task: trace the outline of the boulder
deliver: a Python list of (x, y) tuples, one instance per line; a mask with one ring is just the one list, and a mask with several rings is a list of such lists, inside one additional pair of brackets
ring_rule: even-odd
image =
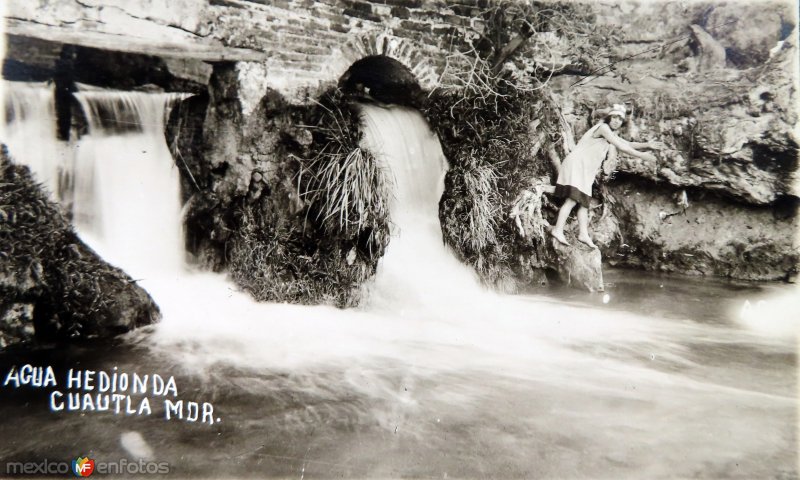
[(761, 64), (769, 58), (771, 49), (775, 48), (778, 42), (785, 40), (792, 29), (796, 27), (794, 23), (795, 14), (791, 11), (798, 9), (795, 2), (763, 1), (756, 2), (726, 2), (712, 6), (706, 18), (705, 27), (720, 43), (726, 50), (731, 63), (740, 68), (748, 68)]
[(158, 308), (146, 292), (122, 271), (106, 263), (80, 240), (59, 209), (32, 179), (27, 167), (12, 165), (3, 145), (0, 161), (0, 349), (12, 344), (36, 340), (44, 342), (109, 337), (157, 321), (160, 315)]
[(704, 71), (726, 67), (726, 53), (724, 47), (699, 25), (691, 25), (690, 29), (692, 33), (692, 38), (696, 45), (699, 59), (697, 63), (698, 69)]
[[(551, 227), (543, 215), (543, 206), (550, 211), (554, 207), (544, 195), (553, 193), (554, 187), (546, 185), (540, 179), (534, 181), (530, 188), (522, 191), (515, 201), (510, 216), (514, 221), (517, 233), (533, 250), (532, 254), (522, 255), (519, 261), (525, 272), (519, 276), (527, 280), (529, 285), (548, 285), (544, 274), (545, 270), (558, 272), (559, 279), (567, 285), (592, 292), (603, 291), (602, 258), (599, 250), (590, 248), (574, 239), (571, 245), (563, 245), (548, 234)], [(609, 215), (604, 214), (595, 224), (601, 227), (593, 232), (596, 239), (601, 239), (601, 246), (609, 244), (617, 230), (615, 220)], [(567, 226), (574, 230), (574, 222)]]
[(579, 289), (584, 289), (592, 292), (603, 291), (604, 287), (602, 271), (602, 257), (599, 249), (586, 246), (576, 240), (569, 246), (563, 244), (552, 238), (550, 242), (555, 252), (556, 262), (559, 278), (566, 284)]

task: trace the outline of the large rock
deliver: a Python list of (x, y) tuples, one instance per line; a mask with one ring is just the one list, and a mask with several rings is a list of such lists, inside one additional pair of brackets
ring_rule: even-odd
[[(557, 272), (559, 281), (575, 288), (592, 292), (603, 291), (602, 257), (599, 249), (589, 247), (577, 241), (577, 222), (573, 220), (567, 225), (566, 234), (573, 243), (569, 245), (564, 245), (554, 239), (549, 233), (552, 227), (543, 216), (548, 214), (555, 215), (554, 206), (548, 199), (555, 189), (551, 186), (542, 185), (541, 180), (518, 195), (510, 215), (514, 220), (518, 236), (534, 251), (525, 253), (521, 252), (519, 262), (521, 268), (516, 271), (518, 277), (533, 286), (547, 284), (545, 271)], [(601, 220), (594, 222), (601, 226), (593, 231), (595, 240), (602, 246), (610, 246), (617, 231), (617, 226), (612, 216), (603, 214)]]
[(769, 58), (770, 52), (780, 41), (785, 40), (792, 28), (797, 27), (794, 23), (797, 7), (796, 2), (782, 1), (768, 1), (762, 0), (758, 2), (725, 2), (712, 6), (706, 16), (706, 28), (721, 44), (728, 52), (729, 61), (737, 67), (744, 68), (760, 65)]
[(699, 70), (707, 71), (726, 67), (726, 53), (723, 46), (699, 25), (691, 25), (692, 39), (696, 45), (698, 58), (697, 66)]
[[(653, 2), (624, 9), (624, 4), (601, 7), (604, 14), (598, 15), (598, 23), (618, 21), (622, 14), (633, 16), (656, 13), (663, 24), (627, 32), (622, 51), (628, 46), (641, 53), (634, 60), (618, 61), (613, 71), (597, 77), (584, 79), (578, 86), (572, 86), (576, 78), (564, 77), (552, 81), (577, 135), (588, 129), (587, 117), (596, 109), (611, 103), (625, 102), (633, 111), (634, 120), (625, 134), (632, 141), (664, 140), (670, 148), (660, 154), (658, 162), (644, 162), (621, 154), (619, 170), (682, 187), (701, 187), (747, 203), (763, 205), (773, 203), (782, 195), (798, 195), (793, 176), (797, 168), (798, 140), (794, 128), (798, 119), (796, 105), (797, 32), (785, 2), (762, 2), (751, 6), (740, 2), (717, 4), (687, 4), (681, 9), (677, 2), (665, 4)], [(723, 68), (721, 46), (730, 54), (736, 39), (744, 32), (752, 32), (747, 38), (758, 39), (763, 48), (757, 62), (744, 65), (751, 68)], [(647, 32), (648, 42), (664, 43), (661, 49), (643, 43), (642, 31)], [(693, 36), (697, 45), (695, 50), (687, 48)], [(771, 53), (780, 38), (787, 40)]]
[(720, 198), (712, 193), (696, 189), (687, 191), (641, 181), (615, 183), (609, 188), (620, 229), (620, 241), (607, 250), (611, 265), (642, 267), (650, 270), (730, 277), (752, 280), (790, 280), (797, 275), (800, 250), (797, 234), (800, 229), (797, 213), (797, 202), (787, 199), (778, 208), (735, 204)]
[[(798, 188), (797, 90), (797, 33), (792, 14), (786, 3), (760, 2), (756, 5), (738, 3), (641, 2), (634, 5), (606, 2), (600, 5), (599, 25), (616, 23), (623, 17), (644, 18), (635, 31), (627, 31), (614, 70), (572, 86), (577, 78), (561, 77), (551, 83), (577, 136), (589, 128), (593, 111), (612, 103), (627, 102), (633, 116), (622, 136), (634, 142), (661, 140), (669, 146), (652, 162), (621, 154), (616, 168), (620, 174), (606, 199), (614, 215), (602, 217), (607, 225), (592, 224), (592, 230), (607, 259), (614, 264), (685, 273), (708, 274), (749, 279), (790, 279), (796, 276), (798, 252), (796, 243)], [(690, 207), (685, 210), (675, 202), (686, 193)], [(634, 59), (623, 58), (637, 53)]]
[(592, 292), (603, 291), (604, 285), (602, 271), (602, 260), (600, 250), (596, 248), (591, 248), (576, 241), (569, 246), (563, 245), (554, 239), (550, 239), (557, 261), (557, 266), (559, 277), (565, 284)]
[(146, 292), (136, 285), (132, 279), (120, 270), (107, 264), (79, 239), (59, 210), (32, 180), (26, 167), (11, 165), (3, 145), (0, 161), (0, 350), (11, 344), (35, 340), (54, 341), (113, 336), (156, 321), (160, 316), (158, 308)]
[[(556, 81), (556, 89), (561, 91), (565, 114), (572, 122), (577, 134), (581, 134), (588, 125), (586, 118), (594, 109), (626, 99), (634, 111), (634, 117), (623, 136), (633, 141), (663, 140), (670, 147), (659, 154), (656, 162), (647, 161), (621, 154), (618, 170), (683, 187), (700, 187), (752, 204), (770, 204), (783, 195), (797, 195), (793, 174), (797, 169), (798, 145), (793, 126), (797, 123), (796, 96), (793, 86), (793, 67), (797, 50), (788, 46), (763, 68), (742, 71), (729, 69), (721, 72), (679, 74), (674, 68), (657, 62), (620, 68), (617, 74), (600, 77), (577, 89), (569, 89), (566, 79)], [(641, 79), (634, 84), (625, 81), (633, 77)]]

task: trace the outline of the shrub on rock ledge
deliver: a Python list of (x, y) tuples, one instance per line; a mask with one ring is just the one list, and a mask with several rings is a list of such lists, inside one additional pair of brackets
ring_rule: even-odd
[(439, 137), (451, 168), (445, 179), (446, 188), (439, 208), (444, 237), (463, 261), (474, 266), (484, 280), (505, 290), (517, 290), (516, 282), (528, 283), (541, 277), (539, 269), (554, 266), (555, 258), (547, 258), (543, 237), (534, 243), (520, 236), (510, 214), (518, 196), (536, 180), (553, 176), (571, 138), (571, 134), (544, 84), (539, 88), (521, 87), (509, 71), (493, 72), (487, 61), (474, 56), (470, 61), (471, 71), (454, 71), (446, 78), (448, 86), (432, 92), (424, 112)]

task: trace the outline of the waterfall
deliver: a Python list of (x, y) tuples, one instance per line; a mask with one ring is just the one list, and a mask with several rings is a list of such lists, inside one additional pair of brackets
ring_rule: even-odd
[(4, 81), (2, 82), (5, 110), (5, 121), (0, 124), (0, 138), (7, 146), (11, 157), (15, 162), (27, 165), (33, 174), (35, 179), (42, 184), (54, 200), (59, 199), (61, 174), (66, 163), (65, 159), (68, 151), (66, 146), (57, 141), (55, 108), (53, 86), (46, 83)]
[(102, 91), (82, 91), (75, 94), (89, 122), (89, 133), (79, 141), (74, 168), (74, 218), (81, 237), (111, 263), (121, 267), (136, 278), (157, 271), (176, 272), (183, 266), (184, 258), (179, 175), (164, 137), (165, 119), (172, 105), (182, 94)]
[(462, 264), (444, 244), (439, 218), (439, 202), (444, 191), (444, 181), (447, 165), (438, 139), (420, 113), (413, 109), (401, 107), (387, 107), (365, 104), (360, 106), (364, 135), (364, 144), (390, 171), (394, 181), (394, 196), (390, 204), (390, 217), (392, 224), (392, 238), (386, 252), (379, 265), (375, 281), (369, 292), (369, 304), (393, 309), (402, 308), (410, 304), (423, 304), (428, 308), (439, 306), (448, 310), (455, 304), (479, 297), (484, 293), (473, 270)]

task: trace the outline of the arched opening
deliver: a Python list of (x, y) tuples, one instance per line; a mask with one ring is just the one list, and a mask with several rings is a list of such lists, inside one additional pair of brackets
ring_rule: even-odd
[(343, 92), (357, 100), (368, 100), (389, 104), (414, 106), (418, 104), (421, 96), (422, 90), (414, 75), (410, 69), (397, 60), (384, 55), (371, 55), (354, 62), (339, 80), (339, 86)]

